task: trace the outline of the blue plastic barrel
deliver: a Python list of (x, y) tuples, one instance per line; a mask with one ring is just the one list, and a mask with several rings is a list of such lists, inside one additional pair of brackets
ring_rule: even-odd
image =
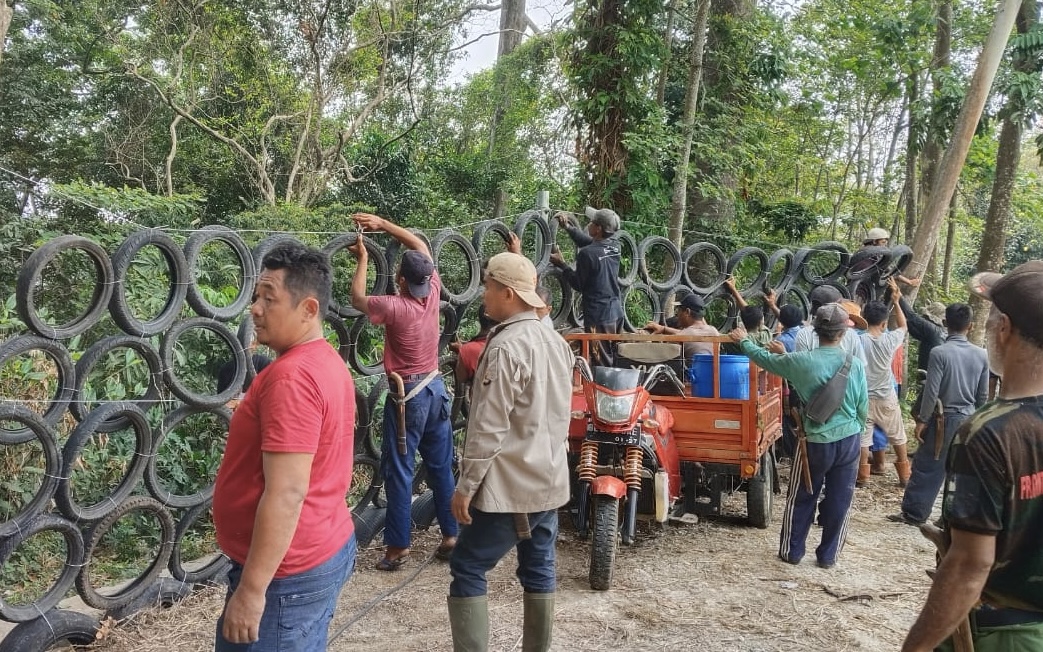
[[(749, 358), (741, 355), (718, 355), (721, 372), (720, 389), (720, 398), (741, 399), (749, 399)], [(692, 395), (696, 397), (714, 398), (714, 362), (712, 354), (695, 354), (692, 358), (688, 374), (693, 390)]]

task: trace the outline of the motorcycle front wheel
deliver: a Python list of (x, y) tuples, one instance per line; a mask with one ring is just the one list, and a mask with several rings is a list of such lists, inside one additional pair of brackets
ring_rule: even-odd
[(599, 495), (594, 497), (594, 513), (592, 533), (589, 579), (591, 588), (595, 590), (608, 590), (611, 586), (615, 559), (618, 543), (618, 520), (619, 500), (608, 496)]

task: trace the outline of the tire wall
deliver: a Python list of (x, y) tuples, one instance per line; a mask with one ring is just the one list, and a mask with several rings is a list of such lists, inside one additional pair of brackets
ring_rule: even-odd
[[(20, 596), (0, 595), (0, 619), (22, 623), (44, 619), (72, 589), (91, 606), (119, 615), (151, 600), (163, 581), (192, 585), (219, 580), (228, 563), (214, 548), (209, 514), (215, 474), (231, 412), (226, 406), (256, 374), (248, 310), (264, 254), (295, 235), (271, 234), (261, 239), (214, 225), (187, 233), (150, 229), (132, 233), (111, 252), (87, 238), (67, 234), (42, 244), (23, 264), (15, 291), (16, 311), (25, 328), (0, 342), (0, 461), (32, 460), (13, 470), (21, 483), (18, 497), (0, 492), (0, 527), (0, 570), (7, 581), (34, 558), (41, 542), (64, 550), (65, 564)], [(720, 298), (725, 274), (732, 274), (744, 299), (759, 305), (770, 283), (782, 302), (803, 296), (820, 283), (846, 288), (861, 302), (882, 295), (888, 277), (901, 272), (908, 259), (904, 250), (854, 256), (835, 241), (777, 253), (750, 246), (724, 251), (710, 242), (690, 242), (680, 249), (661, 235), (637, 240), (627, 234), (631, 259), (623, 286), (627, 328), (638, 329), (648, 320), (663, 321), (670, 312), (668, 301), (694, 292), (709, 302)], [(544, 215), (530, 210), (511, 222), (487, 220), (471, 228), (426, 232), (443, 284), (440, 326), (442, 351), (459, 334), (462, 340), (475, 333), (482, 264), (516, 232), (552, 295), (554, 325), (563, 329), (580, 323), (579, 296), (547, 261), (554, 232)], [(354, 267), (346, 248), (359, 236), (352, 231), (307, 242), (329, 253), (334, 269), (334, 295), (327, 321), (328, 338), (351, 368), (360, 389), (355, 453), (367, 461), (348, 499), (361, 523), (381, 508), (380, 433), (384, 394), (381, 332), (350, 306), (347, 293)], [(87, 256), (95, 282), (83, 313), (63, 323), (51, 323), (34, 295), (57, 257), (71, 248)], [(116, 556), (110, 548), (127, 535), (156, 541), (120, 591), (98, 590), (108, 579), (91, 565), (97, 555)], [(362, 236), (369, 253), (368, 290), (372, 295), (393, 292), (400, 250), (381, 233)], [(3, 374), (39, 372), (37, 364), (46, 369), (43, 396), (6, 396)], [(223, 281), (196, 269), (207, 247), (221, 247), (231, 273)], [(166, 274), (130, 278), (136, 255), (146, 248), (165, 265)], [(153, 277), (148, 294), (161, 298), (146, 315), (136, 314), (132, 297)], [(134, 391), (97, 380), (106, 376), (137, 379)], [(723, 330), (735, 322), (734, 310), (721, 310), (714, 325)], [(200, 549), (201, 532), (210, 534), (211, 546)], [(213, 382), (223, 366), (224, 388)]]

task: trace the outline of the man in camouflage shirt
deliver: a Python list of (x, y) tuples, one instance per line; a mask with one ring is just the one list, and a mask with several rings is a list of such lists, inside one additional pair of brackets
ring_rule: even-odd
[(987, 404), (961, 426), (949, 453), (942, 519), (952, 544), (940, 565), (925, 606), (901, 649), (907, 652), (931, 650), (943, 642), (969, 613), (975, 652), (1043, 650), (1043, 424), (1043, 260), (1026, 262), (1005, 275), (984, 272), (972, 278), (972, 291), (993, 303), (986, 326), (990, 366), (1003, 380), (997, 401)]

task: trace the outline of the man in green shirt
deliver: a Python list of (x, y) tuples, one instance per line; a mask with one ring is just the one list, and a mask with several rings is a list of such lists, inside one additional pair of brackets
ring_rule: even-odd
[[(804, 556), (806, 540), (818, 504), (820, 523), (823, 529), (821, 542), (816, 550), (817, 564), (824, 569), (833, 567), (843, 546), (849, 511), (854, 492), (860, 454), (860, 439), (868, 414), (868, 392), (864, 365), (858, 357), (852, 355), (847, 384), (840, 407), (825, 422), (819, 423), (804, 416), (803, 425), (807, 438), (806, 457), (812, 484), (810, 493), (804, 485), (801, 473), (797, 471), (804, 462), (805, 451), (800, 447), (795, 455), (780, 539), (779, 558), (788, 563), (797, 565)], [(837, 304), (825, 304), (815, 313), (812, 324), (821, 345), (814, 350), (785, 354), (781, 343), (772, 341), (767, 350), (753, 343), (744, 327), (739, 326), (728, 334), (740, 346), (743, 353), (759, 366), (786, 379), (805, 403), (842, 368), (849, 356), (839, 345), (848, 327), (853, 325), (847, 312)], [(819, 505), (818, 498), (824, 486), (826, 495)]]

